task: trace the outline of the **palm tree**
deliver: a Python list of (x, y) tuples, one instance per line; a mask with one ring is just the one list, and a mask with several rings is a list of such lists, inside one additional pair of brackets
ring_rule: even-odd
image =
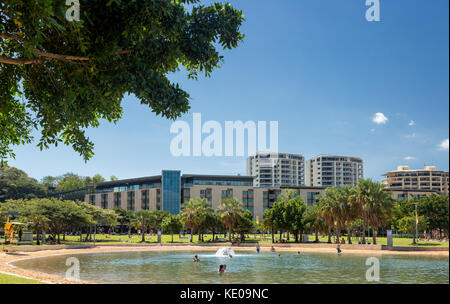
[(226, 198), (228, 199), (223, 199), (221, 204), (218, 209), (218, 212), (220, 216), (221, 221), (224, 223), (228, 230), (229, 234), (229, 240), (231, 243), (231, 235), (232, 229), (237, 222), (239, 218), (242, 214), (244, 210), (243, 208), (243, 204), (237, 200), (233, 198)]
[(369, 214), (367, 210), (367, 205), (371, 197), (371, 190), (373, 182), (369, 179), (360, 179), (353, 192), (350, 197), (350, 200), (355, 207), (359, 218), (362, 220), (362, 244), (366, 243), (365, 235), (366, 233), (366, 229), (368, 222)]
[(149, 210), (140, 210), (135, 213), (135, 215), (130, 224), (136, 229), (140, 229), (142, 232), (142, 238), (141, 242), (145, 242), (145, 234), (148, 230), (150, 227), (153, 220), (154, 214)]
[(336, 210), (336, 190), (333, 188), (327, 188), (323, 196), (319, 196), (319, 216), (323, 219), (324, 223), (328, 228), (328, 243), (331, 243), (331, 239), (332, 229), (335, 226), (337, 217)]
[(373, 244), (376, 244), (376, 239), (378, 228), (386, 225), (389, 221), (391, 217), (391, 213), (393, 206), (393, 201), (391, 197), (391, 193), (384, 191), (384, 185), (376, 182), (371, 182), (370, 193), (370, 198), (367, 202), (366, 207), (368, 222), (372, 228)]
[(193, 242), (193, 234), (194, 230), (198, 230), (198, 228), (202, 221), (205, 213), (205, 209), (209, 204), (206, 199), (198, 198), (193, 198), (184, 204), (181, 215), (182, 220), (185, 226), (190, 229), (190, 242)]
[(351, 225), (357, 216), (357, 210), (356, 206), (351, 199), (351, 197), (355, 189), (348, 185), (345, 186), (338, 189), (338, 195), (339, 211), (340, 209), (339, 216), (339, 220), (343, 227), (347, 227), (347, 233), (348, 243), (351, 244)]

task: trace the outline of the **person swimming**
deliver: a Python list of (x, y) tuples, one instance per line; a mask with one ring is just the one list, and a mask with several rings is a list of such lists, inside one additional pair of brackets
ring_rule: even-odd
[(193, 259), (194, 262), (199, 262), (200, 260), (198, 257), (198, 255), (195, 255)]
[(225, 264), (221, 264), (220, 266), (219, 264), (219, 268), (218, 272), (220, 273), (224, 273), (226, 270), (226, 265)]
[(234, 257), (230, 254), (229, 257), (230, 258)]

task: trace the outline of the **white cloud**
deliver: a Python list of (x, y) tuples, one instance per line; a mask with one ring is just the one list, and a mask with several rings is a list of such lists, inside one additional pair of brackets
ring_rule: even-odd
[(373, 116), (372, 121), (377, 124), (386, 124), (386, 123), (388, 119), (383, 113), (379, 112), (377, 113)]
[(438, 145), (441, 150), (449, 150), (449, 140), (448, 138), (444, 140)]
[(415, 138), (416, 137), (416, 133), (411, 133), (413, 134), (409, 134), (404, 137), (408, 138)]
[(412, 156), (407, 156), (403, 158), (405, 159), (403, 160), (413, 160), (416, 158)]
[(411, 126), (415, 126), (416, 124), (414, 120), (411, 120), (408, 125)]

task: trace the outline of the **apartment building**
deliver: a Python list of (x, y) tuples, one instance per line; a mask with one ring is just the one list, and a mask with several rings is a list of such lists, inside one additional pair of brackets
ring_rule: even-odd
[(382, 175), (385, 177), (382, 182), (390, 190), (422, 190), (424, 191), (429, 190), (448, 195), (449, 183), (449, 172), (437, 170), (435, 166), (424, 166), (425, 169), (411, 170), (409, 166), (398, 166), (396, 171), (392, 171)]
[(254, 176), (254, 187), (272, 188), (289, 187), (299, 187), (305, 185), (304, 174), (305, 172), (304, 167), (304, 157), (299, 154), (278, 153), (264, 152), (260, 152), (255, 155), (247, 158), (247, 176)]
[(306, 162), (306, 178), (305, 176), (306, 186), (314, 187), (341, 187), (345, 185), (356, 185), (359, 180), (363, 178), (363, 161), (361, 158), (344, 156), (328, 155), (320, 155), (311, 159)]

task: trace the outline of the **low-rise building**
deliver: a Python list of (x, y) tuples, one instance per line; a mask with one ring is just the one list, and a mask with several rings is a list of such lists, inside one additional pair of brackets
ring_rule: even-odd
[(102, 208), (111, 209), (118, 207), (128, 210), (159, 210), (168, 211), (175, 215), (180, 213), (184, 203), (192, 198), (203, 198), (210, 202), (212, 207), (216, 210), (224, 198), (234, 198), (243, 203), (244, 207), (253, 213), (255, 220), (263, 218), (263, 212), (268, 208), (272, 207), (280, 194), (284, 194), (289, 190), (297, 192), (306, 204), (311, 205), (317, 202), (318, 195), (323, 194), (324, 188), (303, 186), (286, 188), (271, 188), (253, 187), (253, 176), (231, 176), (186, 174), (182, 175), (180, 171), (171, 171), (163, 170), (162, 175), (104, 182), (89, 185), (90, 191), (85, 196), (85, 201)]

